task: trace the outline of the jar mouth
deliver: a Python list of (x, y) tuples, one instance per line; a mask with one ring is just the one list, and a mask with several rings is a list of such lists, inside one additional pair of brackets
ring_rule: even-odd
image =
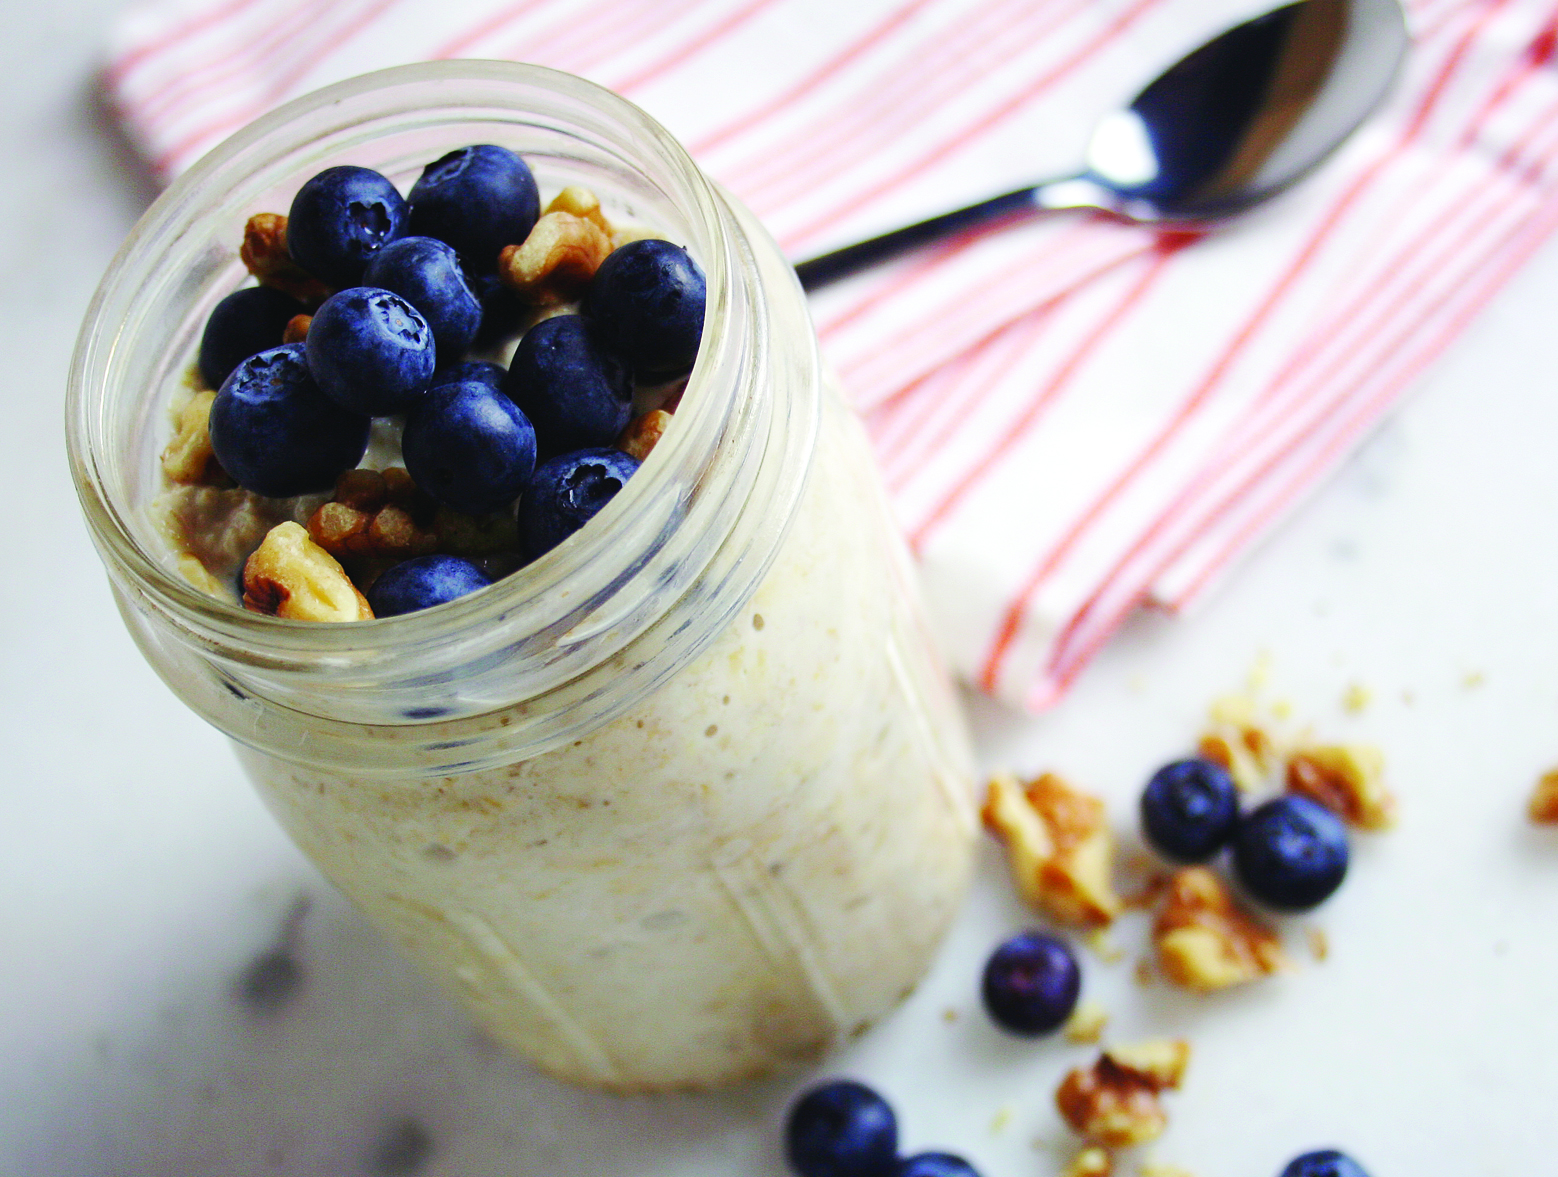
[[(542, 67), (505, 62), (461, 60), (394, 67), (328, 86), (262, 117), (215, 148), (164, 191), (120, 248), (89, 307), (73, 359), (67, 403), (68, 447), (73, 474), (96, 546), (136, 603), (192, 632), (210, 657), (247, 671), (334, 673), (343, 679), (430, 682), (514, 652), (518, 634), (539, 658), (524, 694), (557, 684), (622, 648), (698, 576), (735, 526), (741, 507), (774, 476), (764, 470), (772, 399), (755, 395), (742, 375), (765, 363), (768, 310), (747, 276), (749, 246), (724, 201), (673, 137), (638, 106), (591, 82)], [(708, 296), (702, 346), (671, 430), (597, 518), (559, 547), (485, 589), (432, 609), (372, 621), (318, 624), (251, 614), (186, 584), (149, 530), (146, 445), (176, 365), (167, 358), (154, 388), (144, 388), (148, 334), (182, 331), (184, 368), (197, 310), (238, 285), (236, 247), (249, 214), (277, 210), (280, 194), (334, 163), (366, 163), (395, 176), (384, 160), (417, 170), (453, 147), (485, 140), (509, 145), (531, 162), (545, 186), (547, 169), (624, 193), (647, 225), (685, 243), (706, 273)], [(122, 452), (131, 436), (142, 441), (138, 457)]]

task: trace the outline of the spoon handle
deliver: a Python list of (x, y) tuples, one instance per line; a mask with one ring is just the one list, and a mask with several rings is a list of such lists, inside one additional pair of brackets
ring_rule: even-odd
[(799, 263), (795, 267), (803, 289), (810, 291), (927, 243), (1034, 206), (1039, 187), (1030, 187), (993, 197), (972, 205), (931, 218)]

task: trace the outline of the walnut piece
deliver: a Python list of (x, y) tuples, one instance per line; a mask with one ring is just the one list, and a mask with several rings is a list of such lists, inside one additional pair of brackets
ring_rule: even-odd
[(1395, 799), (1383, 784), (1384, 758), (1379, 749), (1365, 745), (1309, 746), (1294, 752), (1287, 762), (1285, 782), (1288, 791), (1305, 797), (1332, 810), (1353, 826), (1367, 830), (1382, 830), (1394, 823)]
[(1530, 798), (1528, 810), (1531, 821), (1541, 824), (1558, 823), (1558, 768), (1545, 773), (1539, 780)]
[(1113, 1163), (1110, 1154), (1104, 1149), (1094, 1146), (1090, 1146), (1082, 1150), (1071, 1162), (1063, 1172), (1062, 1177), (1110, 1177), (1113, 1172)]
[(165, 475), (173, 482), (188, 485), (231, 486), (231, 481), (214, 456), (210, 439), (209, 424), (210, 411), (216, 395), (214, 391), (207, 390), (196, 393), (180, 411), (173, 436), (161, 455), (160, 462)]
[(1109, 1019), (1108, 1012), (1102, 1004), (1094, 1000), (1088, 999), (1079, 1003), (1063, 1026), (1063, 1034), (1066, 1040), (1074, 1044), (1096, 1044), (1101, 1038)]
[(613, 227), (605, 216), (598, 197), (587, 187), (573, 185), (563, 188), (543, 210), (543, 215), (560, 211), (590, 221), (609, 237), (613, 235)]
[(528, 302), (543, 305), (553, 305), (570, 301), (578, 296), (612, 248), (611, 238), (591, 220), (560, 211), (541, 216), (523, 244), (505, 246), (500, 255), (498, 271), (502, 280)]
[(231, 601), (230, 595), (193, 552), (184, 552), (177, 557), (176, 564), (178, 571), (190, 585), (198, 590), (216, 598)]
[(1075, 790), (1055, 774), (1047, 773), (1024, 785), (1006, 773), (992, 778), (982, 815), (986, 825), (1005, 843), (1014, 880), (1023, 899), (1062, 923), (1080, 927), (1098, 927), (1110, 924), (1123, 906), (1112, 885), (1113, 839), (1107, 824), (1103, 801)]
[(616, 228), (612, 234), (612, 241), (613, 249), (620, 248), (624, 245), (639, 240), (663, 240), (662, 234), (646, 227), (634, 225), (624, 225)]
[(287, 216), (273, 213), (259, 213), (250, 217), (245, 226), (240, 256), (245, 265), (261, 284), (276, 288), (309, 305), (316, 305), (330, 295), (331, 289), (308, 273), (292, 259), (287, 243)]
[(617, 442), (617, 448), (640, 462), (644, 461), (658, 442), (673, 419), (672, 414), (663, 410), (656, 409), (641, 415), (630, 422)]
[(1055, 1095), (1057, 1108), (1070, 1126), (1087, 1140), (1104, 1148), (1130, 1147), (1159, 1137), (1168, 1121), (1158, 1097), (1161, 1091), (1179, 1087), (1191, 1052), (1184, 1040), (1154, 1040), (1104, 1051), (1090, 1068), (1076, 1068), (1066, 1075)]
[(1199, 866), (1183, 868), (1173, 876), (1164, 905), (1154, 924), (1153, 936), (1160, 968), (1171, 981), (1196, 992), (1210, 992), (1270, 975), (1285, 968), (1287, 961), (1277, 934), (1240, 909), (1223, 880), (1211, 869)]
[(311, 538), (301, 525), (288, 521), (273, 527), (245, 565), (243, 579), (243, 605), (251, 611), (294, 620), (319, 621), (350, 621), (371, 619), (373, 615), (367, 603), (338, 562)]
[(306, 341), (312, 318), (310, 314), (299, 314), (292, 317), (285, 326), (282, 339), (283, 344), (301, 343)]

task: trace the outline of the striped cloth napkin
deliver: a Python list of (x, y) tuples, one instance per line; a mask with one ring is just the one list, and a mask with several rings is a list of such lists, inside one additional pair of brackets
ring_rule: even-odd
[[(1022, 707), (1051, 704), (1133, 608), (1183, 609), (1345, 455), (1558, 224), (1558, 10), (1550, 0), (1406, 0), (1414, 43), (1404, 77), (1383, 111), (1300, 187), (1214, 234), (1193, 240), (1076, 212), (1037, 218), (970, 235), (820, 293), (812, 304), (825, 352), (868, 423), (954, 665), (970, 681)], [(752, 206), (796, 259), (1078, 165), (1092, 124), (1197, 43), (1269, 6), (1257, 0), (629, 0), (140, 0), (115, 29), (105, 83), (131, 135), (160, 173), (171, 177), (247, 120), (298, 94), (363, 71), (433, 57), (525, 59), (581, 74), (626, 94), (668, 125), (711, 175)]]

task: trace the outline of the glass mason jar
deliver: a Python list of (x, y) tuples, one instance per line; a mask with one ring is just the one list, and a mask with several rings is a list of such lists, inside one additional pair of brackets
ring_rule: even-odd
[[(752, 215), (707, 181), (667, 132), (625, 100), (570, 75), (507, 63), (462, 61), (399, 68), (336, 84), (263, 118), (212, 152), (157, 200), (116, 257), (86, 317), (71, 376), (67, 424), (75, 484), (126, 624), (153, 667), (188, 706), (230, 736), (261, 795), (301, 848), (387, 935), (461, 1001), (488, 1032), (557, 1077), (617, 1090), (709, 1087), (812, 1056), (878, 1018), (913, 988), (957, 909), (969, 872), (974, 819), (970, 752), (955, 699), (936, 660), (861, 430), (820, 373), (814, 333), (795, 276)], [(610, 213), (684, 243), (708, 274), (708, 309), (700, 357), (672, 426), (633, 479), (582, 533), (490, 588), (429, 611), (351, 624), (308, 624), (248, 613), (191, 588), (153, 518), (170, 397), (188, 369), (209, 309), (246, 278), (235, 249), (251, 213), (286, 210), (299, 184), (328, 165), (375, 167), (405, 190), (424, 165), (455, 147), (485, 141), (513, 148), (530, 162), (545, 195), (571, 182), (595, 189)]]

